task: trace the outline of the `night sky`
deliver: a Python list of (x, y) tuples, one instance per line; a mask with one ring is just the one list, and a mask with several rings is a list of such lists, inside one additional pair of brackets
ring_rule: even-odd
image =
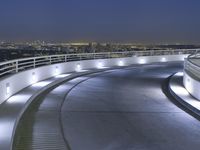
[(0, 40), (17, 41), (25, 41), (38, 40), (62, 42), (94, 41), (101, 42), (126, 42), (149, 43), (200, 43), (200, 0), (0, 0)]

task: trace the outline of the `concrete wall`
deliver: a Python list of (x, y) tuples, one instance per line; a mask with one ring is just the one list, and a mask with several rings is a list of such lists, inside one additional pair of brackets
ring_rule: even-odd
[(183, 83), (186, 89), (191, 95), (199, 100), (200, 100), (200, 90), (199, 92), (200, 86), (200, 81), (193, 78), (186, 72), (184, 72), (183, 81)]
[(122, 58), (110, 59), (106, 59), (90, 60), (78, 61), (63, 63), (45, 66), (34, 69), (29, 70), (15, 74), (7, 78), (1, 80), (0, 83), (0, 92), (1, 90), (0, 97), (0, 104), (2, 103), (11, 96), (18, 92), (24, 88), (34, 83), (51, 77), (59, 74), (71, 72), (76, 71), (77, 67), (77, 64), (79, 64), (81, 68), (82, 69), (97, 68), (101, 62), (102, 66), (107, 67), (118, 66), (120, 61), (122, 61), (123, 62), (125, 66), (132, 64), (143, 64), (155, 62), (176, 61), (183, 61), (186, 56), (187, 58), (187, 55), (166, 55), (164, 56), (152, 56), (134, 57)]

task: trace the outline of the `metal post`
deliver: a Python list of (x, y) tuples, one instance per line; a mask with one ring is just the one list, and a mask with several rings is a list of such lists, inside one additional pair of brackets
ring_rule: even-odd
[(36, 62), (34, 57), (33, 62), (33, 68), (37, 67), (36, 66)]
[(109, 52), (109, 58), (111, 58), (111, 52)]
[(154, 50), (151, 50), (151, 56), (154, 56)]
[(16, 67), (15, 65), (16, 68), (15, 69), (17, 74), (18, 70), (18, 61), (16, 61)]
[(50, 60), (50, 65), (52, 63), (52, 59), (50, 55), (49, 59), (50, 58), (49, 62)]
[(172, 55), (174, 55), (174, 50), (172, 50)]

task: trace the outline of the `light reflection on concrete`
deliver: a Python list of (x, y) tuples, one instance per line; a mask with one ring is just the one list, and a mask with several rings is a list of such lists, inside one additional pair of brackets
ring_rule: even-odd
[(18, 103), (22, 103), (23, 104), (33, 95), (29, 94), (19, 94), (15, 95), (11, 97), (6, 101), (9, 103), (15, 103), (13, 104)]
[(46, 86), (52, 82), (50, 81), (43, 81), (36, 83), (31, 86), (33, 87), (42, 87)]
[(62, 74), (55, 76), (55, 78), (64, 78), (70, 76), (72, 74)]
[(175, 81), (177, 78), (181, 78), (181, 80), (183, 76), (183, 72), (179, 72), (177, 73), (176, 73), (174, 77), (171, 78), (173, 78), (172, 81), (169, 82), (171, 82), (170, 85), (171, 90), (179, 97), (181, 98), (181, 100), (185, 101), (187, 103), (200, 111), (200, 101), (195, 98), (192, 96), (190, 94), (186, 89), (184, 86), (179, 83), (175, 83), (177, 82)]
[(9, 120), (1, 120), (0, 127), (0, 139), (6, 139), (10, 137), (10, 134), (12, 134), (12, 130), (11, 130), (13, 126), (13, 123)]
[(187, 90), (183, 87), (176, 85), (174, 85), (172, 89), (179, 95), (182, 96), (189, 96), (190, 95)]

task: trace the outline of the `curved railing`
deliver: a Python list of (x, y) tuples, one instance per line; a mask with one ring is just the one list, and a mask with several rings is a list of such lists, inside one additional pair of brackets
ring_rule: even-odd
[(112, 52), (94, 53), (90, 53), (72, 54), (52, 55), (47, 56), (35, 57), (20, 59), (8, 61), (0, 63), (0, 77), (10, 74), (15, 73), (29, 69), (32, 69), (38, 67), (57, 63), (61, 63), (65, 62), (74, 61), (86, 60), (97, 59), (117, 58), (129, 57), (136, 56), (149, 56), (168, 55), (191, 54), (196, 53), (200, 51), (200, 49), (178, 49), (174, 50), (156, 50), (138, 51), (134, 51), (116, 52)]
[(184, 70), (195, 76), (196, 78), (200, 79), (200, 52), (196, 52), (196, 53), (190, 55), (185, 59), (184, 64)]

